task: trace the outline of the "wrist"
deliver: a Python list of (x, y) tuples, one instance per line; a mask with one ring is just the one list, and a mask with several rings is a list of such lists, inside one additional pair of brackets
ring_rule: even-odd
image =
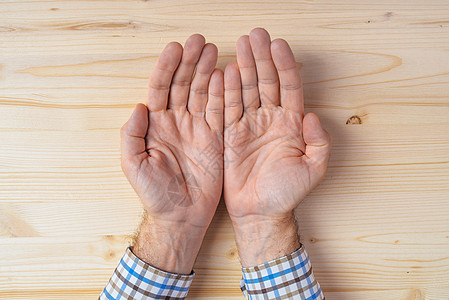
[(193, 227), (186, 224), (180, 224), (176, 222), (164, 221), (156, 220), (148, 216), (143, 221), (133, 247), (132, 250), (135, 255), (145, 262), (156, 268), (166, 272), (180, 274), (190, 274), (192, 270), (207, 228), (197, 227)]
[(258, 265), (292, 253), (300, 247), (299, 238), (293, 213), (289, 213), (283, 216), (274, 217), (260, 216), (248, 216), (236, 218), (231, 218), (233, 225), (240, 257), (241, 263), (243, 267), (250, 267)]

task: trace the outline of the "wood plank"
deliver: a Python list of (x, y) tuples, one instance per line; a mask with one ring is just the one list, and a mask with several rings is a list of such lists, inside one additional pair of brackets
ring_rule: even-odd
[[(0, 2), (0, 299), (93, 299), (101, 292), (140, 222), (141, 205), (120, 169), (119, 130), (136, 103), (145, 100), (148, 77), (159, 53), (168, 41), (183, 41), (192, 33), (201, 32), (219, 47), (219, 68), (235, 59), (235, 40), (257, 25), (267, 28), (273, 36), (287, 39), (292, 46), (303, 77), (307, 111), (318, 113), (334, 139), (328, 172), (324, 181), (296, 209), (301, 239), (310, 255), (315, 273), (328, 299), (418, 299), (447, 300), (449, 295), (449, 7), (446, 0), (391, 1), (381, 0), (375, 3), (351, 0), (304, 0), (223, 2), (218, 0), (197, 1), (82, 0), (78, 1), (4, 0)], [(232, 228), (225, 207), (221, 202), (195, 265), (196, 277), (189, 294), (190, 299), (242, 299), (238, 284), (241, 274)], [(345, 124), (353, 116), (357, 116), (362, 124)]]

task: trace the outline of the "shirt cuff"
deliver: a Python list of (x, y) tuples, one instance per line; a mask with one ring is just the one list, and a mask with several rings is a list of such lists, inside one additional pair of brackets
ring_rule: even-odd
[(194, 276), (194, 271), (189, 275), (185, 275), (168, 273), (153, 267), (147, 264), (134, 255), (128, 247), (125, 253), (99, 298), (100, 300), (107, 299), (185, 299)]
[(248, 299), (284, 299), (323, 300), (324, 296), (322, 292), (319, 284), (314, 277), (309, 257), (302, 244), (299, 249), (288, 255), (254, 267), (246, 268), (242, 267), (243, 277), (240, 284), (240, 288)]

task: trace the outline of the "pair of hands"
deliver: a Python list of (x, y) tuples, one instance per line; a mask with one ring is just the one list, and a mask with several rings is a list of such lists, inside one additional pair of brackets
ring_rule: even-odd
[(227, 65), (224, 72), (216, 68), (218, 47), (205, 41), (203, 36), (196, 34), (188, 38), (184, 47), (175, 42), (169, 43), (160, 55), (150, 79), (147, 105), (138, 104), (129, 120), (121, 129), (122, 169), (143, 203), (146, 214), (133, 249), (136, 255), (148, 263), (167, 272), (187, 274), (191, 271), (206, 231), (213, 217), (223, 190), (226, 206), (234, 228), (242, 266), (253, 266), (290, 253), (300, 247), (292, 211), (300, 202), (324, 177), (330, 150), (331, 138), (321, 125), (317, 116), (311, 113), (304, 116), (302, 83), (293, 54), (287, 42), (281, 39), (271, 40), (267, 31), (258, 28), (239, 38), (236, 49), (237, 61)]

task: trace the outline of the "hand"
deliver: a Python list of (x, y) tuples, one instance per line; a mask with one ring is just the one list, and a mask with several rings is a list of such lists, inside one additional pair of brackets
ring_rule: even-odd
[(133, 250), (137, 256), (156, 267), (166, 271), (178, 273), (190, 273), (206, 230), (212, 219), (222, 192), (223, 170), (223, 147), (222, 143), (223, 123), (223, 72), (215, 68), (217, 60), (217, 47), (212, 44), (206, 44), (203, 35), (193, 35), (186, 41), (184, 49), (179, 43), (173, 42), (167, 45), (161, 54), (150, 78), (147, 106), (138, 103), (129, 121), (121, 129), (122, 168), (126, 176), (140, 198), (147, 214), (142, 226)]
[(278, 39), (271, 42), (268, 32), (261, 28), (252, 30), (249, 36), (242, 36), (237, 43), (237, 64), (231, 63), (226, 68), (224, 77), (225, 83), (225, 119), (224, 142), (225, 167), (224, 176), (224, 196), (227, 208), (234, 227), (241, 260), (244, 266), (256, 265), (290, 253), (297, 249), (299, 244), (292, 211), (301, 201), (323, 178), (327, 167), (331, 141), (329, 134), (322, 127), (317, 116), (311, 113), (304, 115), (303, 93), (301, 80), (292, 51), (286, 41)]

